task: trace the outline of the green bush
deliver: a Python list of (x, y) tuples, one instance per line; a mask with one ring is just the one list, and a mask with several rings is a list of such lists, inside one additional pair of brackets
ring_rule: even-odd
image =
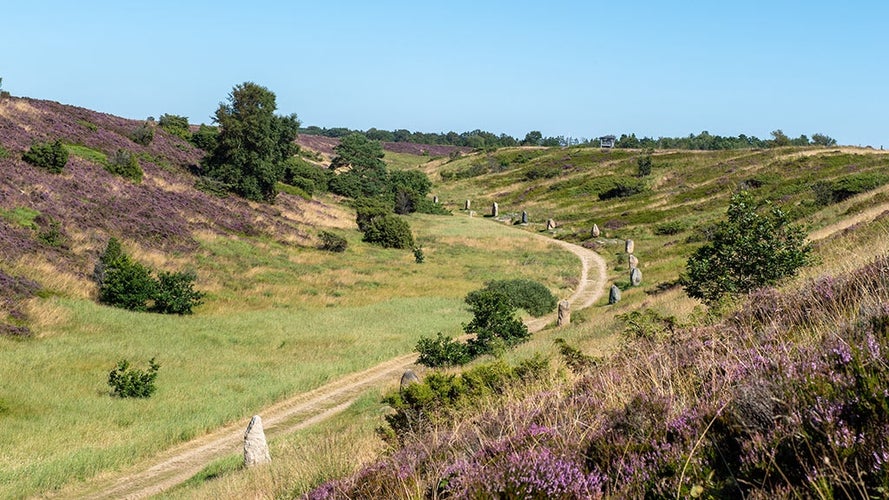
[(806, 232), (800, 227), (790, 224), (787, 216), (782, 210), (767, 205), (768, 211), (762, 214), (750, 194), (742, 191), (732, 197), (728, 210), (728, 219), (717, 224), (705, 245), (699, 248), (687, 261), (685, 275), (682, 279), (685, 291), (690, 297), (700, 299), (709, 304), (716, 303), (726, 294), (743, 294), (758, 288), (775, 284), (780, 279), (795, 275), (798, 269), (811, 261), (812, 245), (806, 242)]
[(457, 341), (439, 332), (435, 338), (431, 338), (422, 336), (418, 342), (415, 349), (419, 354), (417, 363), (429, 367), (437, 367), (461, 365), (468, 363), (472, 358), (467, 345)]
[(655, 226), (653, 232), (657, 235), (674, 235), (682, 232), (687, 228), (686, 224), (679, 220), (662, 223)]
[(328, 190), (328, 184), (331, 176), (331, 172), (311, 164), (299, 158), (291, 158), (286, 163), (282, 181), (291, 185), (302, 187), (301, 183), (311, 181), (313, 187), (309, 194), (313, 194), (314, 190), (325, 192)]
[(487, 282), (485, 288), (469, 293), (465, 299), (468, 304), (475, 303), (479, 294), (492, 291), (504, 294), (512, 307), (523, 309), (534, 317), (539, 317), (554, 310), (557, 305), (557, 298), (543, 285), (532, 280), (524, 279), (514, 279), (512, 280), (499, 280)]
[(508, 296), (504, 292), (493, 290), (483, 290), (467, 296), (466, 300), (474, 317), (469, 323), (464, 325), (464, 331), (469, 334), (476, 334), (468, 343), (470, 352), (473, 356), (488, 354), (494, 354), (504, 349), (510, 348), (529, 339), (530, 334), (526, 326), (515, 316), (516, 308), (512, 305)]
[(628, 197), (643, 192), (646, 187), (644, 181), (637, 179), (627, 179), (625, 180), (621, 180), (615, 183), (614, 187), (599, 193), (598, 196), (600, 200), (607, 200), (617, 198), (621, 198)]
[(68, 151), (59, 139), (51, 143), (36, 143), (31, 146), (29, 150), (23, 154), (22, 159), (26, 162), (57, 174), (62, 172), (68, 160)]
[(38, 215), (34, 220), (38, 227), (40, 228), (37, 235), (38, 240), (47, 245), (53, 247), (60, 247), (64, 245), (65, 241), (65, 237), (62, 232), (60, 222), (51, 217), (42, 215)]
[(322, 250), (339, 253), (343, 252), (347, 249), (348, 243), (345, 238), (329, 231), (323, 231), (319, 234), (321, 241), (320, 247)]
[(552, 178), (557, 177), (562, 173), (562, 168), (557, 165), (535, 165), (526, 170), (524, 177), (525, 181), (530, 181), (543, 178)]
[(107, 265), (104, 269), (104, 277), (99, 289), (99, 301), (105, 304), (134, 311), (147, 311), (147, 302), (153, 298), (156, 284), (149, 269), (137, 262), (132, 261), (128, 256), (122, 255), (121, 257)]
[(158, 124), (162, 129), (171, 134), (186, 140), (189, 140), (191, 135), (187, 117), (169, 114), (162, 114), (159, 119)]
[(370, 221), (375, 218), (384, 216), (393, 213), (393, 207), (391, 202), (382, 198), (358, 198), (351, 204), (356, 210), (356, 222), (360, 231), (366, 230)]
[(425, 255), (422, 248), (418, 246), (413, 248), (413, 252), (415, 259), (416, 264), (421, 264), (425, 262)]
[(105, 164), (105, 168), (108, 172), (136, 182), (141, 182), (143, 176), (143, 172), (135, 155), (123, 149), (118, 149), (115, 153), (110, 156)]
[(8, 150), (6, 149), (2, 146), (0, 146), (0, 159), (3, 159), (8, 157), (9, 155)]
[(364, 241), (382, 246), (384, 248), (388, 248), (405, 249), (413, 247), (414, 241), (409, 224), (404, 220), (395, 215), (389, 214), (372, 218), (366, 225), (364, 232)]
[(181, 315), (192, 314), (193, 308), (202, 304), (205, 294), (194, 289), (194, 283), (196, 279), (196, 273), (189, 271), (184, 272), (160, 272), (152, 296), (154, 303), (150, 311), (165, 314), (177, 314)]
[(211, 152), (217, 147), (217, 139), (219, 132), (218, 127), (209, 126), (204, 124), (201, 124), (197, 132), (193, 133), (189, 140), (194, 146), (206, 152)]
[(864, 173), (852, 174), (832, 182), (821, 181), (815, 184), (811, 187), (815, 194), (815, 200), (817, 204), (824, 206), (834, 203), (838, 203), (858, 194), (875, 189), (880, 186), (889, 182), (889, 176), (881, 173), (873, 172), (866, 172)]
[(650, 154), (647, 154), (637, 158), (637, 173), (638, 177), (645, 177), (651, 174), (652, 168), (652, 160)]
[(293, 185), (286, 184), (282, 182), (278, 182), (276, 188), (279, 193), (285, 193), (293, 196), (297, 196), (304, 199), (308, 200), (312, 198), (312, 195), (301, 188)]
[(146, 123), (144, 123), (131, 132), (129, 138), (136, 143), (143, 146), (148, 146), (153, 141), (154, 135), (154, 131), (152, 126)]
[(155, 382), (159, 368), (159, 366), (153, 357), (149, 362), (149, 366), (147, 370), (143, 370), (136, 368), (130, 366), (128, 360), (124, 359), (118, 362), (117, 366), (110, 371), (108, 377), (108, 384), (112, 389), (113, 395), (123, 398), (149, 398), (156, 390)]

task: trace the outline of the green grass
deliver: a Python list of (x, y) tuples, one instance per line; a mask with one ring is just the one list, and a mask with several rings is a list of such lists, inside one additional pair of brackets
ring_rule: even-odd
[(39, 211), (26, 207), (15, 207), (7, 210), (0, 208), (0, 217), (15, 225), (29, 229), (37, 229), (37, 225), (34, 220), (40, 215), (41, 215)]
[[(461, 299), (467, 292), (481, 287), (485, 280), (520, 276), (541, 281), (557, 293), (564, 296), (579, 265), (574, 257), (520, 231), (487, 220), (458, 217), (411, 216), (409, 220), (427, 255), (425, 264), (416, 264), (410, 251), (384, 250), (362, 243), (358, 231), (346, 231), (351, 247), (341, 255), (271, 242), (221, 238), (207, 241), (192, 262), (210, 295), (194, 316), (177, 317), (124, 311), (81, 300), (59, 297), (40, 300), (38, 310), (52, 311), (57, 320), (35, 328), (38, 338), (25, 342), (0, 338), (0, 393), (3, 397), (0, 468), (0, 497), (27, 496), (56, 489), (74, 480), (89, 478), (103, 470), (126, 467), (147, 456), (235, 420), (244, 419), (273, 402), (411, 351), (419, 337), (441, 331), (454, 336), (470, 318)], [(147, 401), (111, 398), (106, 375), (121, 358), (142, 367), (153, 356), (160, 363), (156, 393)]]
[(107, 164), (107, 155), (102, 152), (83, 145), (73, 144), (66, 144), (65, 147), (70, 154), (74, 155), (96, 164), (103, 166)]
[(417, 155), (406, 153), (398, 153), (390, 151), (386, 151), (383, 159), (390, 169), (395, 170), (403, 170), (414, 169), (430, 161), (431, 157), (427, 155)]

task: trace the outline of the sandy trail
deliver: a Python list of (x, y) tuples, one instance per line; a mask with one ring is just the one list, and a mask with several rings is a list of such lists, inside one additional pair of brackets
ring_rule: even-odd
[[(76, 498), (143, 498), (158, 494), (176, 486), (192, 477), (213, 461), (243, 451), (243, 433), (250, 418), (246, 416), (243, 422), (236, 422), (215, 431), (174, 447), (123, 473), (106, 474), (71, 490), (64, 490), (56, 496)], [(414, 365), (417, 357), (416, 352), (394, 358), (366, 370), (348, 375), (309, 392), (292, 397), (259, 411), (267, 438), (284, 435), (312, 425), (343, 411), (368, 389), (397, 383), (404, 371)], [(591, 250), (564, 241), (554, 240), (542, 235), (535, 235), (574, 253), (582, 264), (577, 288), (569, 299), (572, 311), (584, 309), (594, 304), (604, 294), (607, 278), (606, 263), (603, 258)], [(541, 330), (556, 319), (556, 312), (546, 316), (529, 320), (527, 324), (531, 333)]]

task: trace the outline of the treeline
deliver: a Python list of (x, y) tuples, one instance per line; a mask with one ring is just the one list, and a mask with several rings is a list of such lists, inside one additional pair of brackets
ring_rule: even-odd
[[(313, 126), (298, 129), (300, 134), (340, 138), (356, 133), (364, 136), (368, 139), (383, 142), (400, 142), (420, 144), (445, 145), (483, 149), (519, 146), (565, 147), (573, 146), (601, 147), (600, 138), (579, 138), (567, 136), (544, 137), (540, 131), (530, 131), (520, 140), (507, 134), (497, 134), (477, 129), (469, 132), (425, 133), (399, 129), (391, 131), (371, 128), (366, 131), (354, 130), (343, 127), (326, 128)], [(634, 134), (623, 134), (615, 140), (614, 147), (629, 149), (663, 149), (708, 150), (763, 148), (787, 146), (833, 146), (837, 144), (836, 140), (824, 134), (816, 133), (809, 137), (803, 134), (796, 138), (790, 138), (779, 129), (772, 132), (769, 140), (743, 134), (736, 136), (713, 135), (706, 131), (682, 137), (639, 138)]]

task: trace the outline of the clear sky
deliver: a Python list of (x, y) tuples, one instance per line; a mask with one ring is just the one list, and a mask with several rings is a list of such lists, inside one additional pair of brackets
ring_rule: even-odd
[(0, 9), (0, 72), (3, 88), (15, 95), (54, 100), (131, 118), (176, 114), (188, 116), (192, 123), (207, 122), (235, 84), (253, 80), (276, 93), (279, 113), (296, 113), (304, 125), (440, 132), (480, 129), (522, 137), (532, 129), (548, 136), (592, 137), (633, 132), (640, 136), (681, 136), (706, 130), (719, 135), (747, 134), (765, 138), (779, 127), (790, 137), (824, 132), (844, 144), (889, 147), (889, 1), (644, 1), (630, 2), (570, 1), (268, 1), (28, 1), (6, 2)]

